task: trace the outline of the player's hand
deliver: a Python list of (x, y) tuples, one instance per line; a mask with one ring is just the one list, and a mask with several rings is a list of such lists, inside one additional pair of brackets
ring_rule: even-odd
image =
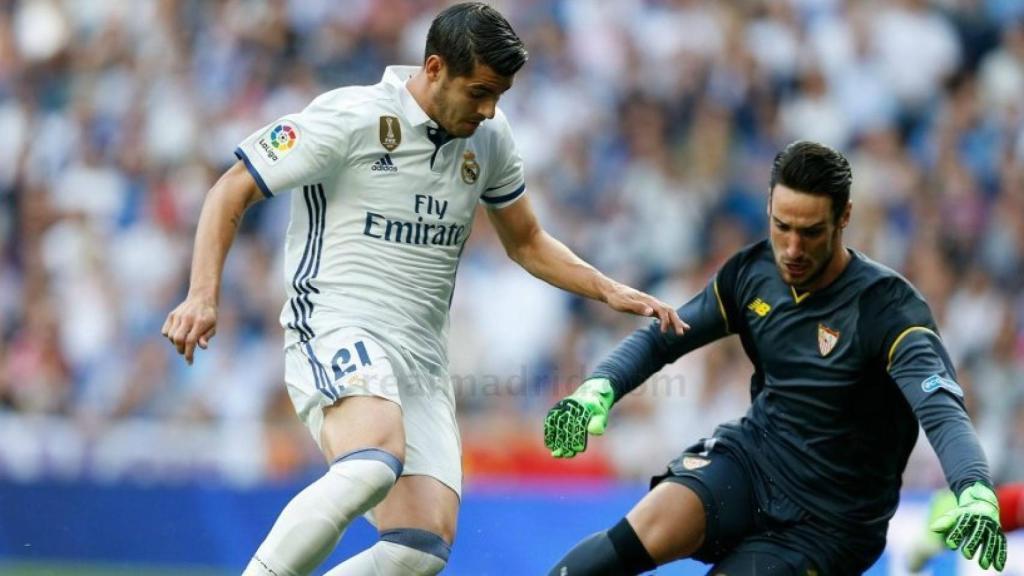
[(557, 458), (570, 458), (586, 449), (588, 434), (599, 435), (603, 434), (607, 423), (608, 414), (614, 401), (614, 392), (608, 379), (602, 378), (594, 378), (587, 380), (569, 396), (559, 402), (549, 411), (544, 424), (544, 438), (546, 447), (551, 451), (551, 455)]
[(176, 348), (178, 353), (183, 355), (190, 366), (193, 362), (196, 345), (205, 350), (216, 332), (217, 311), (215, 302), (211, 299), (190, 295), (169, 314), (161, 330), (161, 334), (169, 339)]
[(991, 565), (998, 571), (1002, 571), (1005, 565), (1007, 554), (1007, 539), (1001, 531), (997, 496), (990, 488), (978, 482), (963, 491), (958, 498), (956, 507), (939, 517), (930, 525), (930, 529), (942, 535), (947, 547), (953, 550), (961, 549), (963, 556), (970, 561), (980, 547), (979, 564), (982, 569), (988, 569)]
[(611, 289), (604, 295), (604, 299), (608, 306), (619, 312), (627, 312), (643, 316), (656, 317), (660, 322), (661, 333), (666, 333), (671, 327), (677, 335), (681, 335), (691, 327), (682, 321), (673, 307), (645, 293), (618, 283), (614, 283)]

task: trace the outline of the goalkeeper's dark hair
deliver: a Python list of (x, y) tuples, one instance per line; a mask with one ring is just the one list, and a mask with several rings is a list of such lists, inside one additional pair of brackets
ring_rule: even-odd
[(806, 141), (797, 141), (788, 145), (775, 156), (771, 176), (770, 193), (778, 183), (797, 192), (830, 197), (832, 201), (832, 212), (834, 221), (839, 221), (849, 201), (852, 178), (852, 172), (848, 160), (840, 153), (831, 147), (818, 143)]
[(506, 19), (495, 9), (481, 2), (468, 2), (453, 5), (434, 17), (428, 32), (424, 59), (435, 54), (441, 57), (448, 67), (451, 75), (458, 77), (470, 75), (477, 63), (484, 64), (501, 76), (512, 76), (527, 62), (528, 54), (523, 43)]

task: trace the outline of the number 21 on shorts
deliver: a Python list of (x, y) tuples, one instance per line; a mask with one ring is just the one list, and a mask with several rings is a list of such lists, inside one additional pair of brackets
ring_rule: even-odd
[[(360, 368), (372, 365), (368, 352), (363, 341), (359, 340), (348, 347), (343, 347), (337, 350), (332, 359), (331, 364), (335, 382), (347, 375), (356, 371)], [(348, 348), (354, 349), (356, 358), (353, 358), (352, 351)]]

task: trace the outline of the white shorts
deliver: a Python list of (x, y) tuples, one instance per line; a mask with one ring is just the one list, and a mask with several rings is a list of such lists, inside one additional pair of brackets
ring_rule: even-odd
[(285, 348), (285, 381), (289, 395), (300, 419), (307, 427), (319, 447), (324, 416), (323, 409), (348, 396), (375, 396), (395, 402), (402, 408), (406, 447), (403, 475), (424, 475), (432, 477), (453, 489), (461, 497), (462, 475), (460, 438), (455, 415), (455, 405), (451, 381), (445, 369), (418, 361), (403, 347), (394, 345), (362, 328), (341, 328), (317, 336), (309, 342), (298, 342)]

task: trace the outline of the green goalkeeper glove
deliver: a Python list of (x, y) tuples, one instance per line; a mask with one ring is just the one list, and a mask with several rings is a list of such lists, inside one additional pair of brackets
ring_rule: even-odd
[(944, 536), (931, 530), (928, 527), (939, 518), (957, 507), (957, 499), (955, 494), (948, 489), (941, 489), (934, 494), (929, 505), (928, 517), (923, 527), (923, 532), (918, 535), (907, 554), (907, 568), (910, 573), (916, 574), (922, 571), (926, 564), (945, 550)]
[(599, 435), (603, 434), (606, 426), (609, 411), (614, 401), (614, 392), (608, 379), (602, 378), (587, 379), (574, 393), (559, 402), (549, 411), (544, 424), (544, 434), (545, 444), (555, 458), (570, 458), (586, 449), (588, 434)]
[(965, 559), (971, 560), (980, 547), (979, 564), (982, 569), (987, 569), (993, 565), (997, 571), (1002, 571), (1005, 565), (1007, 554), (1007, 540), (1001, 530), (997, 497), (991, 489), (980, 482), (976, 482), (961, 493), (957, 501), (957, 506), (934, 521), (930, 526), (931, 530), (944, 536), (946, 546), (953, 550), (960, 548)]

